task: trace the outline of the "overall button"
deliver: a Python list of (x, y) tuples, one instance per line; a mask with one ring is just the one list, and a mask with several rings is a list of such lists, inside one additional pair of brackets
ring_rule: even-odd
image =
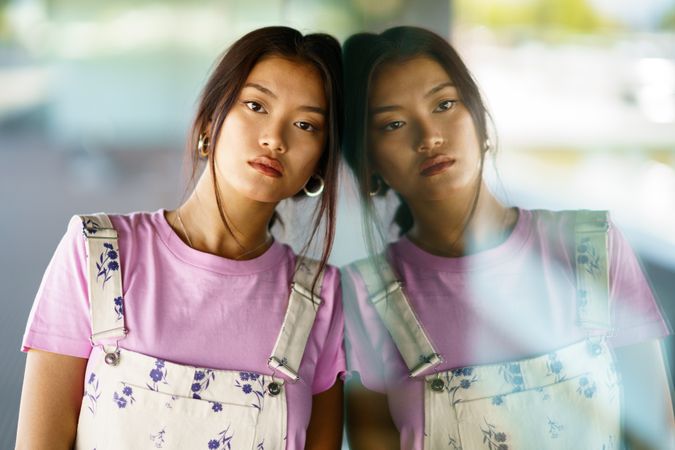
[(115, 366), (118, 365), (119, 361), (119, 352), (113, 352), (111, 353), (107, 353), (105, 356), (104, 360), (107, 365)]
[(277, 396), (281, 391), (281, 387), (279, 383), (275, 382), (271, 382), (270, 384), (269, 382), (267, 389), (270, 396)]
[(445, 384), (443, 380), (439, 378), (436, 378), (431, 381), (430, 386), (431, 384), (431, 389), (436, 392), (441, 392), (445, 389)]
[(596, 356), (600, 355), (602, 352), (602, 347), (600, 344), (596, 343), (591, 343), (589, 346), (589, 351), (591, 355)]

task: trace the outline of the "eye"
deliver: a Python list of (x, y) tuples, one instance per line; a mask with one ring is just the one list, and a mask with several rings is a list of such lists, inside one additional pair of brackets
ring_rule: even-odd
[(381, 128), (385, 131), (394, 131), (394, 130), (402, 128), (405, 124), (405, 122), (403, 121), (393, 121), (388, 123), (384, 126)]
[(259, 103), (254, 101), (246, 101), (244, 102), (243, 102), (249, 109), (257, 113), (265, 113), (267, 112), (263, 106)]
[(317, 128), (313, 125), (311, 123), (302, 121), (299, 121), (294, 123), (295, 126), (304, 131), (312, 132), (313, 131), (317, 131)]
[(440, 102), (434, 111), (435, 112), (442, 112), (447, 111), (451, 109), (455, 106), (458, 101), (456, 100), (445, 100)]

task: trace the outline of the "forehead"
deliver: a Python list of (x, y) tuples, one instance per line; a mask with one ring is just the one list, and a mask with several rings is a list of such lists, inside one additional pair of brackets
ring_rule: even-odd
[(298, 103), (315, 105), (325, 107), (326, 101), (322, 77), (318, 69), (310, 63), (278, 56), (266, 56), (257, 62), (246, 79), (246, 83), (255, 83), (263, 86), (271, 91), (280, 99), (293, 101)]
[(432, 88), (438, 85), (452, 80), (443, 67), (434, 59), (425, 56), (421, 56), (399, 61), (387, 62), (381, 65), (375, 72), (371, 84), (369, 96), (371, 106), (379, 106), (408, 98), (420, 98)]

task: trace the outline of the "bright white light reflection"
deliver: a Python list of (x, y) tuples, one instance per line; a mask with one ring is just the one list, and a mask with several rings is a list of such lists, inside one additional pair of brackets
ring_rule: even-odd
[(654, 161), (649, 161), (646, 165), (641, 174), (640, 192), (638, 196), (641, 200), (641, 216), (649, 219), (646, 221), (657, 227), (667, 225), (672, 230), (675, 225), (675, 170), (667, 165)]
[(636, 70), (640, 85), (637, 94), (637, 99), (641, 110), (649, 119), (657, 123), (666, 123), (675, 122), (675, 63), (670, 60), (662, 58), (645, 58), (638, 61)]
[[(479, 316), (477, 329), (469, 330), (469, 335), (462, 341), (470, 344), (468, 359), (479, 361), (493, 360), (497, 362), (504, 361), (494, 357), (501, 352), (504, 356), (516, 353), (534, 356), (552, 352), (585, 338), (588, 332), (576, 324), (576, 287), (573, 262), (549, 248), (542, 247), (542, 253), (532, 252), (518, 262), (517, 272), (493, 272), (483, 269), (466, 272), (474, 276), (469, 282), (468, 300), (472, 314)], [(576, 417), (584, 422), (582, 426), (604, 427), (616, 411), (601, 408), (571, 411), (575, 406), (570, 402), (558, 402), (548, 413), (555, 415)], [(634, 410), (625, 417), (625, 426), (642, 440), (657, 449), (662, 437), (652, 433), (652, 427), (645, 423), (646, 415)], [(613, 320), (630, 321), (629, 317), (643, 317), (644, 311), (637, 306), (632, 308), (627, 305), (637, 305), (639, 299), (613, 297), (612, 305), (622, 304), (622, 308), (614, 310)], [(624, 246), (621, 253), (629, 265), (638, 263)], [(617, 295), (636, 295), (633, 291), (619, 288), (611, 290)], [(561, 237), (552, 236), (547, 239), (553, 242)], [(623, 379), (624, 383), (643, 381)], [(617, 335), (618, 339), (626, 338), (622, 333)], [(653, 170), (661, 172), (661, 167)], [(606, 382), (601, 377), (599, 382)]]

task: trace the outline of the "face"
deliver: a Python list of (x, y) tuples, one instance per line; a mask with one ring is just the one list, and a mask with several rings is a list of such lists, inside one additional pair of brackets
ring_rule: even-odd
[(409, 202), (441, 200), (464, 190), (473, 192), (480, 173), (481, 152), (472, 117), (460, 99), (459, 93), (448, 74), (439, 63), (429, 57), (417, 57), (400, 62), (386, 63), (378, 69), (374, 75), (369, 96), (369, 122), (368, 139), (375, 171), (389, 185)]
[(219, 182), (248, 198), (262, 202), (276, 202), (293, 196), (299, 191), (314, 172), (326, 143), (327, 131), (327, 100), (324, 93), (322, 78), (318, 70), (309, 64), (270, 55), (259, 61), (250, 73), (235, 103), (225, 119), (216, 144), (216, 166)]

